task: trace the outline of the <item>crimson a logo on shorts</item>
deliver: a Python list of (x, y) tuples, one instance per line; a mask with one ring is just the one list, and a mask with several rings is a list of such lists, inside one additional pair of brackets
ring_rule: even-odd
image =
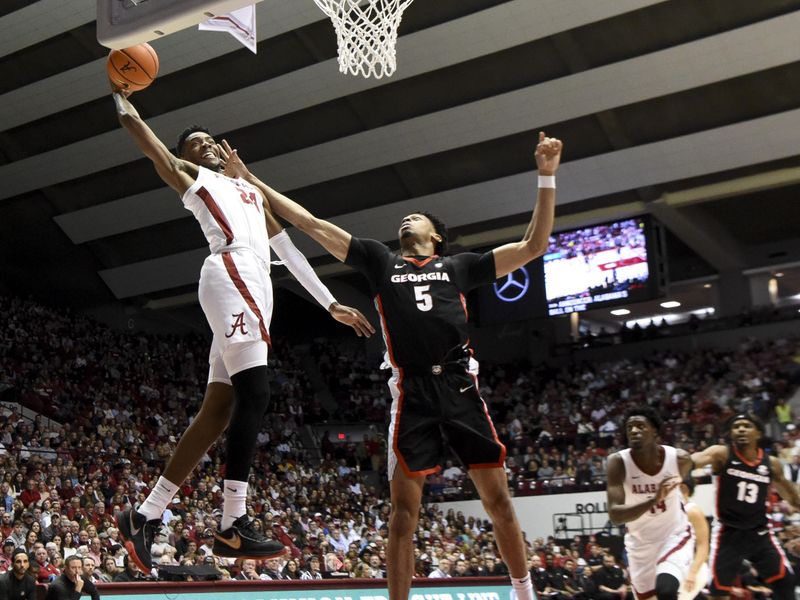
[(242, 335), (247, 335), (247, 331), (245, 329), (244, 312), (232, 315), (235, 319), (231, 325), (231, 332), (224, 335), (226, 338), (230, 338), (236, 333), (238, 329)]

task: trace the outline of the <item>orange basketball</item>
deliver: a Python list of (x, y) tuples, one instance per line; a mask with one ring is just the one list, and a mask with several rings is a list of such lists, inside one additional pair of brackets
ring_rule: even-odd
[(147, 42), (123, 49), (110, 51), (107, 62), (107, 72), (111, 82), (120, 88), (131, 91), (136, 91), (144, 89), (150, 85), (157, 75), (159, 67), (159, 59), (153, 48)]

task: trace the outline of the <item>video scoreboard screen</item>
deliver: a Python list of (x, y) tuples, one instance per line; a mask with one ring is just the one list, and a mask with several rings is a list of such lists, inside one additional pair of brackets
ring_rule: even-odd
[(654, 242), (649, 220), (645, 216), (628, 219), (560, 232), (552, 235), (548, 249), (544, 257), (544, 273), (547, 314), (551, 316), (592, 309), (611, 304), (625, 304), (649, 299), (655, 296), (657, 288), (652, 259)]

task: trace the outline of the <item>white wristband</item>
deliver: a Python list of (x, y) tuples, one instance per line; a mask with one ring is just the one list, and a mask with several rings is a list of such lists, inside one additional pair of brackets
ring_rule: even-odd
[(547, 176), (539, 175), (538, 178), (538, 188), (545, 188), (556, 189), (556, 179), (554, 175)]
[(296, 248), (288, 234), (284, 230), (270, 238), (270, 246), (287, 267), (292, 274), (298, 281), (314, 298), (325, 310), (329, 310), (331, 305), (337, 301), (325, 285), (321, 282), (303, 254)]

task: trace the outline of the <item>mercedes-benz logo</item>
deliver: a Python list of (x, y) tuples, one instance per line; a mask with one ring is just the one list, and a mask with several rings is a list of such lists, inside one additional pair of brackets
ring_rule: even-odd
[(494, 292), (498, 299), (505, 302), (515, 302), (525, 295), (529, 287), (530, 281), (529, 273), (525, 267), (521, 267), (520, 269), (508, 274), (505, 278), (498, 281), (493, 284)]

